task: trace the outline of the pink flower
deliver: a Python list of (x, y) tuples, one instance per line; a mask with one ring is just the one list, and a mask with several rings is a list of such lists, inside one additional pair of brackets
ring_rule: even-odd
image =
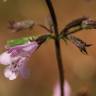
[[(71, 96), (71, 88), (68, 82), (68, 81), (65, 80), (64, 89), (64, 96)], [(58, 82), (55, 86), (53, 94), (53, 96), (60, 96), (60, 86)]]
[(12, 80), (16, 79), (17, 76), (20, 75), (23, 77), (25, 77), (27, 71), (26, 66), (28, 58), (29, 58), (34, 51), (36, 51), (36, 50), (39, 46), (37, 42), (35, 41), (31, 42), (27, 42), (27, 43), (22, 45), (18, 45), (14, 47), (11, 47), (6, 51), (0, 55), (0, 63), (4, 65), (8, 65), (7, 66), (4, 71), (4, 76), (10, 80)]

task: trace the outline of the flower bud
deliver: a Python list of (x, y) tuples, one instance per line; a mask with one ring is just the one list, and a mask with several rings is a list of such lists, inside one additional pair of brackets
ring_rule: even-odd
[[(64, 96), (71, 96), (71, 88), (67, 80), (65, 80), (65, 82), (63, 86), (64, 88)], [(53, 94), (53, 96), (60, 96), (60, 86), (58, 82), (55, 86)]]

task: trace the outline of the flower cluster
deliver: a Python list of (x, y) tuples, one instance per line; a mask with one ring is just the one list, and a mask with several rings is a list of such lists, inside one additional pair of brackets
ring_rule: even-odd
[(10, 80), (12, 80), (16, 79), (16, 78), (18, 75), (19, 74), (23, 77), (25, 77), (26, 73), (25, 74), (26, 70), (26, 64), (28, 63), (26, 63), (28, 59), (31, 55), (38, 47), (39, 46), (37, 42), (33, 41), (35, 42), (27, 42), (27, 43), (22, 45), (18, 45), (14, 47), (12, 47), (8, 49), (6, 50), (8, 51), (6, 51), (0, 55), (0, 63), (4, 65), (8, 65), (7, 66), (4, 71), (4, 76)]
[(37, 39), (33, 41), (29, 41), (25, 43), (20, 45), (12, 46), (10, 47), (9, 45), (6, 51), (0, 55), (0, 63), (4, 65), (8, 65), (7, 66), (4, 71), (4, 76), (10, 80), (12, 80), (16, 79), (17, 76), (20, 75), (23, 77), (26, 77), (28, 70), (27, 72), (26, 65), (29, 58), (38, 48), (47, 38), (49, 35), (43, 35), (45, 36), (41, 36), (37, 38)]

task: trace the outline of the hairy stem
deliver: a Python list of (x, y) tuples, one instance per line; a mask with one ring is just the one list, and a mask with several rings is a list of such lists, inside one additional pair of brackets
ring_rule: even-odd
[(57, 21), (56, 17), (53, 6), (52, 7), (52, 3), (51, 0), (45, 0), (47, 5), (49, 9), (50, 14), (53, 21), (53, 23), (55, 34), (55, 38), (56, 36), (55, 41), (55, 45), (56, 55), (58, 66), (59, 73), (60, 79), (60, 84), (61, 96), (64, 96), (64, 87), (63, 89), (64, 81), (64, 74), (63, 65), (62, 61), (61, 54), (60, 42), (58, 28)]

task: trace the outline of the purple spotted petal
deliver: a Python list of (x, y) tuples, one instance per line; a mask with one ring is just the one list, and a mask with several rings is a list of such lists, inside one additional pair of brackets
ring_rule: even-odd
[[(29, 42), (25, 44), (21, 45), (18, 45), (14, 47), (9, 48), (8, 50), (1, 55), (0, 56), (0, 61), (3, 65), (3, 62), (5, 66), (6, 65), (8, 66), (6, 67), (4, 72), (4, 76), (10, 80), (12, 80), (17, 79), (15, 78), (19, 75), (24, 78), (28, 77), (29, 73), (29, 72), (26, 66), (27, 62), (28, 59), (31, 55), (38, 47), (38, 43), (34, 41), (35, 42)], [(5, 58), (7, 61), (5, 62)]]
[(26, 63), (27, 65), (27, 61), (26, 58), (24, 58), (18, 62), (20, 66), (18, 70), (19, 75), (23, 78), (27, 78), (28, 77), (30, 73), (28, 69)]
[(27, 43), (23, 45), (18, 45), (14, 47), (12, 47), (8, 49), (8, 53), (11, 53), (12, 56), (15, 56), (21, 54), (25, 54), (29, 53), (32, 54), (38, 47), (37, 41), (36, 43), (35, 41), (33, 42)]

